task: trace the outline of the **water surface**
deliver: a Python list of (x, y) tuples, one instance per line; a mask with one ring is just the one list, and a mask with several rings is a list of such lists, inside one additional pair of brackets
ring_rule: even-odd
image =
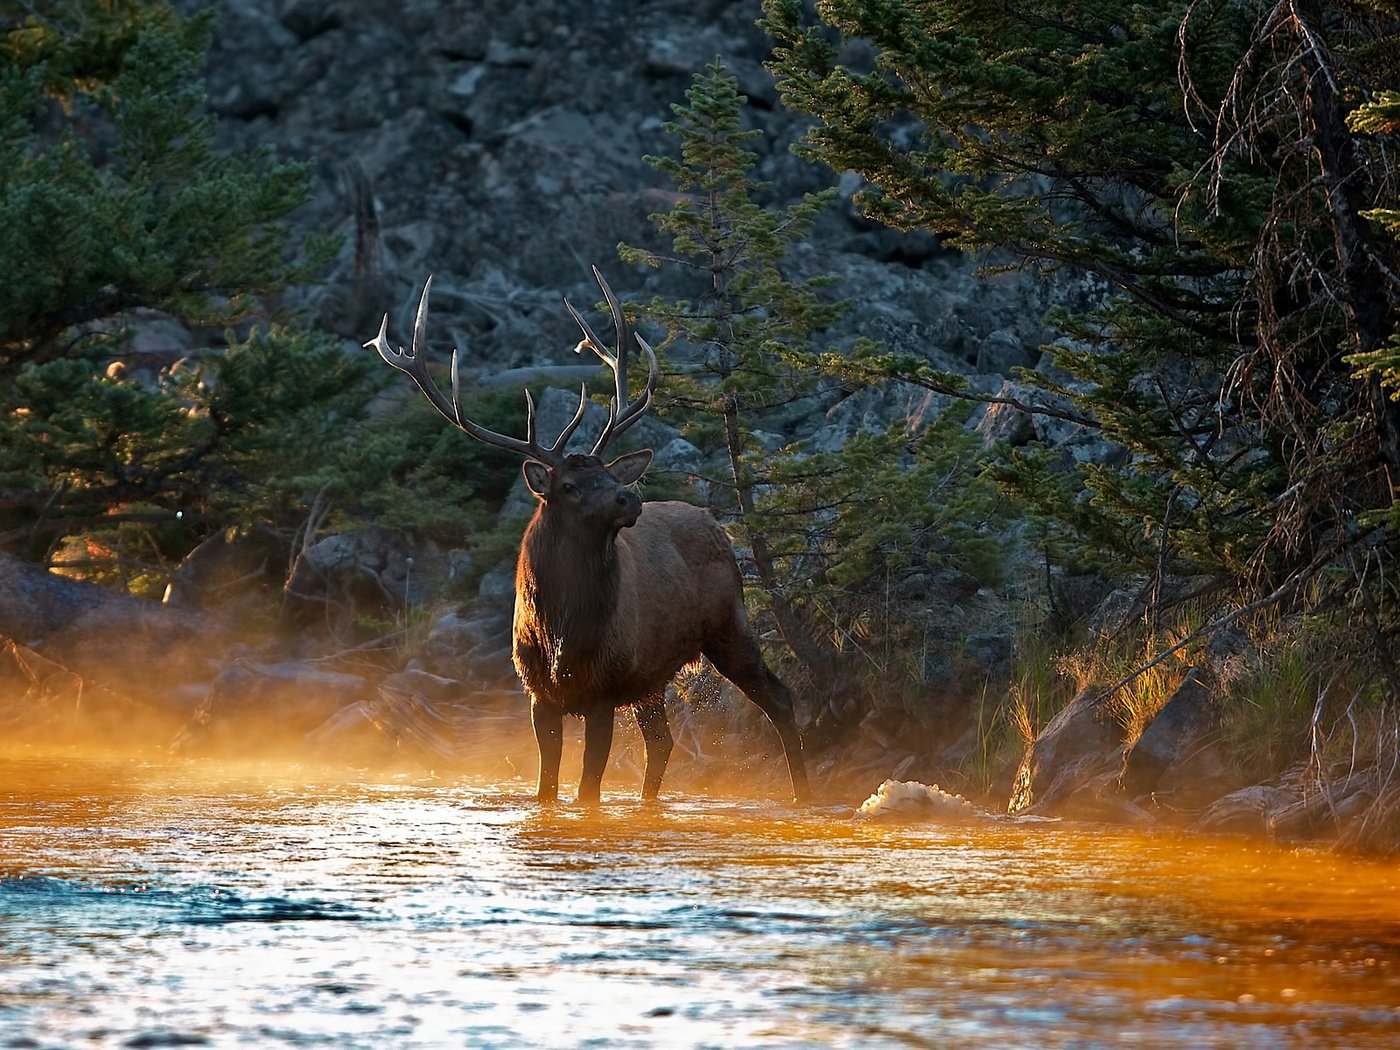
[(1392, 864), (1243, 842), (1046, 823), (923, 826), (853, 823), (846, 807), (797, 808), (761, 799), (682, 797), (645, 807), (619, 791), (595, 811), (534, 805), (525, 785), (371, 777), (345, 779), (307, 770), (42, 758), (0, 759), (0, 1047), (76, 1046), (423, 1047), (645, 1046), (1054, 1047), (1139, 1046), (1386, 1047), (1400, 1045), (1400, 873)]

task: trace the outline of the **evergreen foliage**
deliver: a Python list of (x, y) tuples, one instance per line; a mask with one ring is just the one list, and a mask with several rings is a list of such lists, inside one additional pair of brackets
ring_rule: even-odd
[[(303, 512), (306, 485), (368, 396), (365, 361), (346, 357), (329, 339), (266, 322), (268, 305), (287, 282), (304, 279), (328, 258), (330, 241), (312, 239), (293, 252), (284, 220), (310, 193), (306, 167), (277, 161), (266, 151), (236, 157), (215, 152), (213, 119), (203, 110), (202, 66), (210, 18), (183, 19), (166, 3), (147, 0), (60, 0), (0, 18), (0, 262), (7, 277), (0, 291), (0, 547), (43, 560), (65, 545), (98, 554), (118, 548), (162, 564), (216, 529), (253, 521), (285, 522)], [(197, 334), (211, 344), (196, 360), (132, 355), (132, 329), (154, 322)], [(252, 319), (261, 323), (236, 333), (224, 329)]]
[[(959, 422), (950, 420), (918, 433), (902, 423), (885, 432), (860, 434), (838, 451), (821, 453), (800, 442), (773, 450), (764, 436), (822, 409), (838, 389), (814, 344), (845, 307), (824, 297), (830, 276), (793, 277), (792, 253), (832, 194), (810, 195), (782, 208), (760, 202), (770, 188), (755, 177), (756, 156), (748, 145), (759, 133), (743, 126), (743, 103), (734, 78), (718, 61), (697, 75), (666, 129), (679, 140), (679, 158), (647, 158), (672, 178), (683, 194), (670, 212), (651, 216), (656, 227), (673, 238), (669, 255), (624, 246), (623, 258), (694, 273), (699, 293), (692, 299), (651, 302), (646, 313), (669, 331), (661, 349), (671, 367), (666, 388), (688, 434), (705, 448), (722, 450), (729, 476), (711, 480), (717, 509), (730, 513), (756, 572), (759, 601), (806, 672), (827, 689), (874, 661), (884, 667), (893, 650), (922, 642), (920, 618), (910, 602), (894, 614), (891, 593), (907, 578), (949, 565), (988, 577), (994, 575), (996, 545), (986, 525), (995, 494), (979, 477), (972, 444)], [(892, 621), (871, 637), (870, 617), (883, 608)]]
[[(1323, 604), (1365, 612), (1355, 641), (1393, 691), (1400, 683), (1392, 658), (1399, 536), (1384, 520), (1400, 481), (1400, 405), (1376, 396), (1380, 383), (1395, 376), (1390, 351), (1400, 297), (1400, 249), (1381, 237), (1395, 184), (1386, 141), (1398, 24), (1389, 6), (1155, 1), (1129, 6), (1052, 0), (1030, 9), (972, 0), (822, 0), (811, 14), (800, 0), (767, 0), (765, 25), (778, 39), (773, 66), (784, 102), (817, 118), (804, 152), (869, 181), (857, 203), (869, 217), (897, 228), (936, 231), (949, 244), (982, 254), (991, 270), (1008, 265), (1084, 276), (1104, 292), (1050, 318), (1063, 335), (1051, 349), (1062, 379), (1028, 373), (1049, 406), (1064, 404), (1127, 452), (1127, 469), (1088, 465), (1066, 471), (1038, 447), (1014, 454), (999, 479), (1038, 507), (1070, 558), (1122, 573), (1205, 575), (1234, 589), (1240, 601), (1297, 599), (1302, 582), (1327, 573)], [(916, 361), (871, 362), (930, 386), (941, 381)]]
[[(1344, 359), (1355, 367), (1357, 377), (1377, 380), (1392, 400), (1400, 400), (1400, 331), (1391, 332), (1384, 346), (1356, 351)], [(1400, 132), (1400, 90), (1382, 90), (1349, 114), (1347, 122), (1351, 131), (1383, 141), (1387, 135), (1392, 142)], [(1360, 214), (1391, 239), (1400, 241), (1400, 201), (1392, 201), (1393, 207), (1379, 206), (1365, 210)], [(1400, 524), (1400, 513), (1396, 513), (1391, 525), (1392, 529)]]

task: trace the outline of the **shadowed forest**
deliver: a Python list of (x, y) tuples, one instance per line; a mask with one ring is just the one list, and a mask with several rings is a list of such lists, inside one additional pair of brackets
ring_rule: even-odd
[[(549, 442), (581, 411), (576, 444), (590, 446), (608, 419), (612, 377), (585, 353), (564, 298), (609, 339), (595, 265), (659, 361), (652, 408), (616, 445), (654, 452), (640, 495), (706, 507), (730, 536), (768, 663), (792, 689), (814, 789), (854, 805), (884, 779), (935, 784), (997, 810), (1247, 832), (1390, 852), (1400, 844), (1400, 209), (1400, 11), (1392, 1), (1000, 4), (849, 0), (673, 3), (409, 3), (388, 15), (370, 2), (56, 0), (0, 8), (0, 730), (15, 748), (94, 747), (535, 776), (528, 707), (510, 658), (516, 551), (536, 502), (515, 457), (452, 428), (365, 342), (409, 343), (424, 281), (433, 274), (432, 373), (479, 425), (524, 438), (528, 417)], [(778, 735), (713, 669), (694, 666), (664, 698), (677, 742), (668, 791), (786, 790)], [(622, 717), (605, 790), (636, 790), (643, 740)], [(577, 779), (578, 731), (570, 723), (563, 779)]]

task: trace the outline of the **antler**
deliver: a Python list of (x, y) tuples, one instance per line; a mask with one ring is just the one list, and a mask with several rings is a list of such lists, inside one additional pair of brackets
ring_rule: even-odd
[[(391, 349), (387, 337), (387, 313), (375, 338), (362, 345), (374, 348), (385, 362), (410, 376), (434, 407), (451, 423), (482, 442), (558, 468), (564, 464), (567, 443), (583, 419), (587, 401), (586, 385), (581, 386), (578, 410), (550, 447), (541, 446), (537, 438), (534, 400), (528, 388), (525, 392), (527, 407), (527, 438), (523, 440), (504, 435), (473, 422), (463, 411), (460, 396), (459, 351), (454, 347), (451, 359), (451, 398), (447, 397), (428, 374), (426, 355), (426, 322), (432, 277), (426, 279), (417, 312), (410, 351)], [(616, 354), (609, 352), (566, 298), (565, 306), (583, 330), (585, 338), (574, 347), (577, 353), (586, 345), (612, 370), (615, 381), (615, 394), (610, 403), (609, 418), (591, 453), (599, 456), (610, 440), (635, 422), (649, 408), (659, 377), (659, 366), (653, 349), (641, 336), (631, 332), (618, 302), (597, 267), (592, 269), (611, 311), (619, 340)], [(642, 395), (635, 403), (627, 400), (626, 355), (629, 334), (635, 339), (649, 358), (649, 377)]]
[(392, 350), (387, 339), (387, 313), (376, 337), (362, 345), (375, 348), (385, 362), (410, 376), (437, 410), (454, 425), (484, 443), (557, 467), (563, 465), (567, 442), (583, 419), (586, 403), (586, 387), (581, 388), (579, 406), (574, 416), (550, 447), (541, 446), (537, 438), (534, 400), (528, 389), (524, 392), (527, 403), (527, 439), (523, 440), (498, 433), (470, 420), (462, 410), (460, 395), (459, 351), (454, 347), (451, 360), (451, 396), (450, 401), (428, 374), (425, 353), (426, 318), (432, 279), (430, 275), (425, 282), (417, 312), (410, 351)]
[[(617, 338), (617, 349), (615, 354), (608, 351), (581, 315), (566, 298), (565, 306), (583, 331), (585, 337), (574, 348), (578, 353), (585, 345), (609, 366), (615, 377), (615, 394), (610, 403), (609, 418), (592, 451), (593, 455), (600, 455), (612, 438), (623, 432), (648, 410), (659, 379), (659, 366), (653, 349), (641, 335), (631, 331), (618, 301), (598, 268), (594, 265), (591, 270), (601, 288), (612, 315)], [(649, 364), (648, 380), (642, 395), (636, 402), (629, 402), (627, 388), (627, 353), (631, 335), (647, 356)]]

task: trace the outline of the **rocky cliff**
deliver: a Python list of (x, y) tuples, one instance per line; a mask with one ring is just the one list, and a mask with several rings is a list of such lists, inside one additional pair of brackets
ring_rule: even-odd
[[(778, 107), (773, 80), (762, 66), (769, 43), (756, 26), (758, 0), (635, 3), (622, 0), (379, 4), (363, 0), (226, 0), (218, 5), (208, 72), (209, 97), (231, 149), (266, 145), (314, 167), (316, 198), (300, 217), (307, 230), (332, 229), (345, 233), (345, 249), (324, 287), (303, 293), (327, 327), (362, 342), (386, 309), (400, 331), (423, 278), (433, 273), (437, 330), (460, 337), (471, 365), (505, 367), (553, 361), (577, 338), (560, 298), (596, 299), (588, 266), (599, 264), (623, 297), (649, 296), (673, 278), (620, 264), (616, 244), (664, 247), (646, 216), (668, 207), (674, 189), (643, 158), (675, 151), (662, 125), (698, 70), (718, 56), (737, 77), (754, 125), (762, 129), (760, 173), (780, 201), (835, 183), (853, 191), (853, 179), (812, 165), (789, 152), (802, 130), (799, 119)], [(1038, 357), (1045, 305), (1065, 292), (1014, 274), (986, 282), (973, 275), (974, 261), (941, 249), (934, 239), (870, 228), (842, 204), (820, 225), (793, 267), (842, 276), (839, 293), (859, 303), (836, 340), (857, 330), (962, 371), (997, 376)]]

